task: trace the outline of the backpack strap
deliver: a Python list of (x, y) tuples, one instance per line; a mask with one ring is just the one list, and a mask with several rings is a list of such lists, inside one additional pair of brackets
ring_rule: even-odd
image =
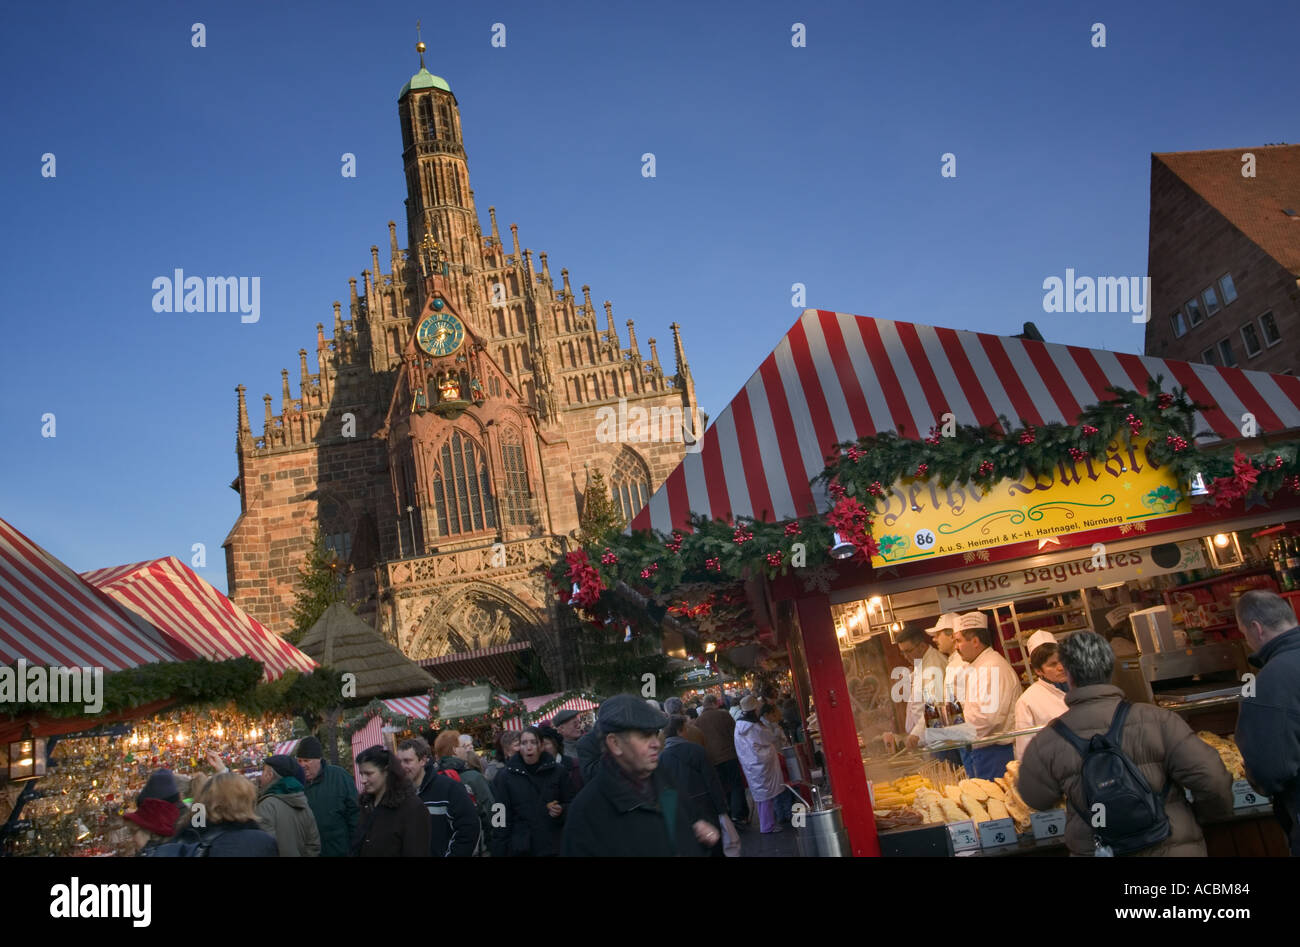
[(1085, 755), (1090, 744), (1076, 734), (1058, 718), (1050, 722), (1051, 728), (1057, 733), (1071, 746), (1078, 752), (1081, 757)]
[(1106, 734), (1107, 739), (1114, 745), (1122, 750), (1121, 734), (1131, 709), (1131, 704), (1126, 700), (1121, 700), (1117, 706), (1110, 726)]

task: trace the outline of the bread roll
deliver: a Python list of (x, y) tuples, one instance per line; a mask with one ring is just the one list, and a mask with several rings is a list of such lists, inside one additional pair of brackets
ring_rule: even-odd
[(968, 794), (963, 794), (961, 801), (962, 807), (976, 823), (986, 822), (990, 820), (989, 814), (977, 799)]
[(995, 797), (991, 797), (988, 801), (988, 813), (993, 820), (1010, 818), (1010, 814), (1008, 809), (1004, 802)]
[(974, 799), (981, 802), (987, 799), (989, 794), (984, 788), (979, 785), (976, 779), (969, 779), (962, 780), (958, 787), (962, 795), (969, 795)]

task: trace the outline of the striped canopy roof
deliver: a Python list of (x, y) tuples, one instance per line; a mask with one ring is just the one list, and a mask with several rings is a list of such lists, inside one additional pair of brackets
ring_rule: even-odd
[(81, 577), (201, 656), (214, 660), (225, 660), (245, 655), (262, 663), (266, 680), (277, 679), (290, 669), (309, 672), (318, 666), (313, 659), (260, 624), (175, 557), (161, 559), (85, 572)]
[(112, 600), (5, 521), (0, 518), (0, 664), (11, 664), (22, 658), (32, 664), (103, 668), (108, 673), (151, 663), (188, 660), (198, 656), (183, 642), (168, 639), (160, 630)]
[(429, 695), (420, 695), (420, 696), (400, 698), (382, 699), (382, 703), (393, 713), (424, 720), (430, 719), (429, 712)]
[(786, 519), (828, 509), (824, 490), (813, 490), (809, 481), (822, 472), (833, 444), (903, 427), (905, 437), (925, 437), (947, 411), (961, 424), (995, 424), (1000, 413), (1014, 423), (1022, 418), (1033, 424), (1076, 421), (1081, 409), (1106, 399), (1109, 384), (1145, 391), (1147, 377), (1163, 376), (1163, 388), (1185, 387), (1193, 401), (1217, 406), (1197, 415), (1195, 430), (1212, 430), (1217, 438), (1238, 438), (1241, 415), (1254, 413), (1261, 433), (1300, 426), (1300, 378), (1254, 372), (817, 310), (806, 310), (706, 432), (701, 451), (686, 456), (630, 524), (633, 529), (654, 528), (665, 532), (686, 526), (690, 513), (722, 518), (739, 515)]

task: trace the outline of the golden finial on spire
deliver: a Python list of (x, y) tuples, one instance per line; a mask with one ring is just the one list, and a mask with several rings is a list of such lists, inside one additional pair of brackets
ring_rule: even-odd
[(423, 70), (425, 66), (423, 59), (423, 55), (427, 48), (425, 44), (422, 42), (421, 33), (421, 27), (420, 20), (417, 20), (417, 40), (418, 40), (416, 48), (420, 58), (420, 66)]

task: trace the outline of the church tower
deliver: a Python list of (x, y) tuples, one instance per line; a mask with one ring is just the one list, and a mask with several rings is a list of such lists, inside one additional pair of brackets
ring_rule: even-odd
[[(408, 196), (406, 201), (408, 248), (421, 247), (426, 233), (432, 235), (442, 249), (448, 268), (448, 290), (453, 296), (461, 298), (468, 307), (467, 317), (480, 332), (485, 327), (478, 323), (483, 314), (482, 301), (470, 277), (483, 268), (481, 248), (483, 239), (470, 185), (457, 100), (445, 79), (430, 73), (424, 65), (425, 43), (417, 44), (421, 69), (401, 88), (398, 105), (402, 132), (403, 160)], [(416, 309), (424, 308), (423, 281), (413, 280), (417, 288)]]

